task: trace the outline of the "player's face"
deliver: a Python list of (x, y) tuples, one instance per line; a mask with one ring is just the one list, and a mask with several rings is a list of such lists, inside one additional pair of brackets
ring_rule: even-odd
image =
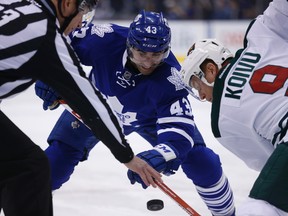
[[(83, 21), (83, 16), (91, 12), (92, 9), (93, 11), (93, 8), (89, 8), (88, 6), (84, 4), (80, 4), (80, 6), (77, 5), (76, 0), (70, 0), (72, 1), (67, 0), (63, 0), (62, 7), (62, 11), (64, 18), (64, 20), (62, 16), (61, 15), (59, 21), (61, 26), (64, 24), (65, 20), (65, 18), (73, 17), (73, 18), (69, 23), (65, 29), (64, 32), (65, 35), (67, 35), (77, 28), (81, 27), (82, 19)], [(84, 3), (86, 2), (84, 1), (83, 1)]]
[(131, 60), (136, 66), (139, 71), (144, 75), (148, 75), (152, 73), (159, 64), (163, 61), (164, 57), (164, 52), (155, 52), (157, 53), (151, 52), (144, 52), (140, 50), (133, 48), (131, 48), (132, 55)]
[(213, 87), (208, 85), (201, 80), (196, 76), (192, 76), (191, 80), (190, 81), (190, 86), (191, 86), (193, 91), (200, 100), (203, 101), (208, 100), (206, 101), (212, 102), (213, 98)]
[(67, 35), (69, 34), (77, 28), (80, 28), (81, 27), (83, 14), (81, 13), (77, 13), (77, 14), (70, 22), (64, 31), (64, 34)]

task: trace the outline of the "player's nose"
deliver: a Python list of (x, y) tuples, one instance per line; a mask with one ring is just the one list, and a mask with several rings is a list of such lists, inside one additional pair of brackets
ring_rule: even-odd
[(207, 100), (207, 96), (206, 96), (205, 92), (201, 91), (199, 91), (199, 98), (202, 100)]

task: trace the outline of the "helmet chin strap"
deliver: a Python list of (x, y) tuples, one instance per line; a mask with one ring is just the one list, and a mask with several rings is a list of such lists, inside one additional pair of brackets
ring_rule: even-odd
[(60, 14), (60, 15), (62, 18), (66, 18), (63, 14), (62, 9), (61, 5), (62, 7), (62, 0), (58, 0), (58, 10)]
[(68, 17), (65, 17), (64, 21), (60, 28), (60, 32), (63, 33), (70, 23), (73, 18), (78, 14), (78, 11), (76, 11), (76, 12)]
[(201, 81), (207, 85), (207, 86), (214, 87), (214, 82), (210, 83), (209, 83), (205, 77), (202, 77)]
[(68, 26), (72, 19), (78, 14), (78, 10), (75, 10), (77, 11), (73, 14), (67, 17), (63, 15), (62, 9), (61, 5), (62, 7), (62, 0), (58, 0), (58, 10), (61, 17), (64, 18), (64, 21), (60, 28), (60, 32), (63, 33)]

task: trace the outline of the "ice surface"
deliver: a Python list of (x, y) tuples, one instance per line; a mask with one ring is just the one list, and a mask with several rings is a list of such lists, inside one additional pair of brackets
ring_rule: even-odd
[[(79, 164), (69, 182), (64, 185), (60, 190), (54, 192), (53, 199), (55, 216), (162, 216), (182, 216), (189, 215), (181, 209), (173, 200), (157, 188), (149, 188), (145, 190), (139, 185), (130, 185), (128, 178), (126, 176), (126, 167), (117, 161), (103, 144), (101, 142), (91, 151), (89, 160)], [(34, 93), (33, 86), (23, 93), (11, 99), (4, 100), (1, 105), (2, 110), (36, 143), (44, 149), (47, 147), (46, 139), (63, 108), (61, 107), (53, 111), (44, 111), (42, 108), (42, 102)], [(241, 161), (220, 145), (213, 137), (210, 127), (210, 104), (197, 101), (191, 98), (195, 120), (208, 146), (220, 155), (224, 171), (229, 179), (232, 188), (234, 192), (236, 206), (245, 200), (253, 183), (257, 176), (257, 173), (251, 170)], [(168, 177), (164, 177), (164, 182), (193, 208), (203, 216), (209, 216), (210, 214), (206, 207), (196, 192), (193, 183), (185, 177), (181, 169), (176, 173), (178, 174)], [(150, 148), (149, 144), (135, 133), (127, 137), (135, 153), (145, 150)], [(162, 199), (164, 202), (164, 209), (160, 211), (149, 211), (146, 207), (146, 202), (151, 199)]]

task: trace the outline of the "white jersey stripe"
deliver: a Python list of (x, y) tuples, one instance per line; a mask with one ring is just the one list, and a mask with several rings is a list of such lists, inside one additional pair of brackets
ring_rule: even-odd
[(9, 93), (19, 86), (29, 82), (32, 80), (30, 79), (26, 79), (24, 80), (17, 80), (13, 82), (7, 82), (1, 86), (1, 90), (0, 94), (1, 92), (0, 97), (1, 97)]
[(161, 129), (157, 131), (158, 135), (162, 134), (163, 133), (170, 132), (174, 132), (186, 138), (191, 144), (192, 147), (194, 144), (194, 142), (191, 136), (185, 131), (180, 129), (174, 128), (167, 128), (165, 129)]
[(36, 52), (37, 51), (33, 51), (21, 55), (10, 57), (12, 58), (2, 59), (0, 61), (0, 70), (17, 69), (22, 66), (25, 62), (29, 61), (29, 60)]
[[(78, 86), (82, 86), (82, 91), (87, 93), (87, 92), (91, 92), (90, 96), (91, 95), (94, 97), (90, 97), (89, 98), (88, 94), (86, 96), (89, 101), (95, 108), (98, 112), (99, 115), (101, 119), (105, 119), (104, 123), (111, 132), (112, 132), (119, 143), (122, 144), (121, 139), (119, 132), (111, 120), (111, 118), (107, 110), (103, 104), (99, 99), (93, 92), (95, 92), (91, 85), (84, 79), (79, 79), (79, 75), (77, 67), (72, 64), (72, 61), (69, 55), (69, 53), (63, 41), (60, 37), (56, 37), (55, 42), (58, 53), (61, 54), (60, 59), (62, 61), (63, 65), (67, 71), (70, 71), (70, 73), (74, 80), (77, 84)], [(77, 72), (78, 73), (73, 73), (73, 71)]]
[(190, 124), (194, 126), (195, 126), (195, 122), (191, 119), (186, 118), (182, 117), (167, 117), (163, 118), (159, 118), (157, 122), (159, 124), (171, 123), (175, 122), (180, 123)]
[[(5, 41), (5, 43), (1, 43), (0, 46), (1, 49), (6, 49), (12, 46), (14, 46), (28, 41), (45, 35), (47, 30), (46, 31), (47, 24), (47, 20), (40, 20), (42, 21), (35, 22), (28, 25), (27, 24), (27, 28), (26, 28), (21, 31), (20, 31), (13, 35), (0, 35), (0, 41)], [(37, 29), (37, 31), (34, 30)], [(30, 33), (33, 32), (33, 34)]]

